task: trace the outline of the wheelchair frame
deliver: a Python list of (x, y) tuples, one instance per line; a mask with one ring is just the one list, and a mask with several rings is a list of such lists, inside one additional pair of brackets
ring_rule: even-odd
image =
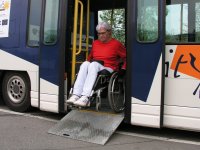
[[(107, 73), (99, 73), (92, 89), (92, 91), (89, 97), (89, 101), (92, 103), (96, 98), (96, 111), (99, 111), (101, 108), (102, 102), (102, 98), (101, 96), (103, 91), (108, 87), (107, 96), (110, 107), (114, 112), (118, 113), (123, 111), (124, 110), (125, 98), (125, 82), (123, 77), (119, 77), (118, 72), (114, 72), (109, 74)], [(69, 95), (71, 96), (73, 92), (73, 87), (72, 87)], [(79, 107), (77, 108), (83, 108), (81, 107), (77, 106)], [(73, 107), (70, 104), (71, 108)]]

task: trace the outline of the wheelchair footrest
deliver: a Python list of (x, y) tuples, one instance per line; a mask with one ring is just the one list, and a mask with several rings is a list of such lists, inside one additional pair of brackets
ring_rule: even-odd
[(86, 109), (90, 107), (91, 106), (85, 106), (85, 107), (74, 105), (68, 105), (68, 108), (72, 110), (77, 110), (78, 108), (78, 110), (82, 109)]

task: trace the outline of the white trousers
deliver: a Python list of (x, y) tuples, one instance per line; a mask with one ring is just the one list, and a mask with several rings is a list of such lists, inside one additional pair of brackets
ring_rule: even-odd
[(104, 67), (104, 66), (96, 62), (93, 62), (91, 63), (87, 61), (85, 61), (80, 67), (80, 69), (74, 85), (73, 91), (73, 95), (74, 94), (78, 96), (83, 96), (81, 95), (87, 96), (89, 97), (91, 93), (92, 89), (97, 77), (99, 71), (105, 69), (112, 73), (113, 71), (112, 69), (108, 67)]

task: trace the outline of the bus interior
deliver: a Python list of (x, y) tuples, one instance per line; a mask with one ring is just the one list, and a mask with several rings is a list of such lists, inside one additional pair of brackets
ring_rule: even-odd
[[(75, 6), (76, 0), (70, 0), (68, 5), (67, 18), (66, 40), (65, 61), (65, 71), (67, 79), (67, 86), (66, 84), (67, 89), (64, 90), (68, 92), (64, 94), (68, 95), (68, 94), (70, 90), (70, 89), (73, 84), (75, 76), (77, 73), (82, 62), (86, 60), (91, 48), (91, 43), (92, 45), (93, 40), (97, 39), (96, 29), (96, 25), (101, 21), (105, 21), (103, 20), (99, 20), (99, 14), (106, 10), (109, 10), (113, 12), (117, 9), (123, 9), (124, 12), (126, 12), (127, 6), (127, 0), (109, 0), (111, 1), (103, 0), (78, 0), (78, 7), (76, 10)], [(108, 22), (111, 24), (113, 23), (114, 24), (111, 20), (113, 20), (112, 15), (111, 15)], [(126, 16), (124, 16), (124, 27), (126, 27)], [(81, 14), (81, 9), (83, 9), (83, 14)], [(81, 44), (78, 39), (82, 39)], [(77, 10), (77, 16), (75, 16), (76, 14), (75, 14)], [(124, 29), (124, 34), (126, 31), (126, 29)], [(77, 17), (77, 20), (73, 19)], [(125, 34), (122, 36), (124, 36), (126, 40)], [(126, 42), (124, 42), (124, 45), (126, 45)], [(87, 43), (88, 40), (88, 45)], [(72, 52), (75, 51), (74, 53)], [(112, 26), (113, 29), (113, 25)]]

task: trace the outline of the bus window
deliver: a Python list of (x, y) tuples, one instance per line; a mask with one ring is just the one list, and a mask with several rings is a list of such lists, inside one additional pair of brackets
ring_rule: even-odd
[(58, 22), (58, 14), (59, 4), (59, 0), (50, 0), (46, 1), (45, 15), (44, 30), (44, 36), (43, 43), (47, 45), (51, 45), (56, 43), (57, 39)]
[(195, 40), (197, 41), (194, 41), (199, 43), (200, 41), (200, 2), (198, 3), (196, 3), (195, 8), (196, 15), (195, 18), (196, 18), (195, 23), (195, 32), (196, 30), (195, 35)]
[(29, 21), (28, 28), (28, 40), (27, 42), (28, 46), (34, 47), (35, 46), (39, 46), (40, 26), (41, 15), (41, 11), (42, 1), (40, 0), (31, 0), (30, 3)]
[(191, 1), (179, 0), (180, 1), (175, 0), (171, 0), (171, 1), (166, 4), (168, 4), (166, 8), (166, 42), (171, 43), (191, 43), (199, 42), (200, 40), (200, 2), (195, 1)]
[(137, 3), (137, 13), (138, 11), (137, 18), (137, 40), (140, 42), (153, 42), (157, 40), (158, 38), (158, 0), (138, 0)]

